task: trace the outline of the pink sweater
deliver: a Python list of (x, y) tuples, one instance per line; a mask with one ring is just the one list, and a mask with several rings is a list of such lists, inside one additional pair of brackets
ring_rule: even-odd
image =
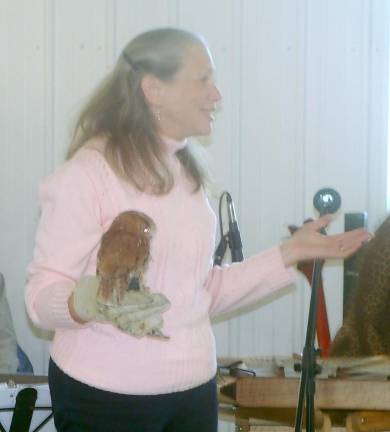
[[(63, 371), (74, 378), (91, 386), (113, 392), (131, 394), (158, 394), (184, 390), (205, 383), (216, 374), (216, 348), (209, 317), (250, 303), (292, 283), (295, 277), (294, 270), (284, 268), (278, 246), (236, 264), (220, 267), (212, 267), (215, 237), (216, 219), (203, 191), (194, 194), (174, 153), (180, 147), (179, 143), (169, 142), (169, 158), (175, 177), (175, 185), (168, 195), (154, 196), (136, 191), (132, 186), (118, 179), (99, 152), (92, 149), (82, 149), (42, 183), (40, 190), (41, 217), (37, 232), (33, 259), (28, 268), (29, 275), (26, 291), (26, 305), (30, 318), (39, 327), (56, 331), (51, 349), (51, 357)], [(163, 332), (171, 338), (167, 342), (146, 337), (137, 339), (119, 330), (109, 323), (93, 322), (83, 325), (75, 323), (69, 315), (67, 300), (77, 280), (84, 274), (95, 274), (97, 255), (101, 237), (118, 213), (130, 209), (139, 210), (149, 215), (157, 224), (157, 231), (152, 241), (151, 260), (146, 276), (146, 283), (152, 291), (164, 293), (170, 299), (171, 307), (163, 316), (164, 322)]]

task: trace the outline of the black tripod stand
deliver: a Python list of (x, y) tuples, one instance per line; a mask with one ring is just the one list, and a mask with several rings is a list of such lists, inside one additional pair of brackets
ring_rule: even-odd
[[(306, 432), (315, 432), (315, 408), (314, 404), (315, 388), (315, 376), (321, 372), (321, 368), (316, 361), (317, 351), (314, 345), (317, 314), (318, 288), (320, 280), (323, 261), (315, 260), (314, 265), (312, 280), (310, 306), (306, 334), (305, 344), (302, 355), (302, 361), (299, 368), (301, 371), (301, 377), (298, 401), (295, 420), (295, 432), (300, 432), (302, 429), (303, 415), (306, 402)], [(317, 192), (313, 200), (314, 206), (319, 212), (321, 216), (335, 212), (339, 209), (341, 202), (340, 195), (333, 189), (326, 188)], [(321, 230), (322, 234), (326, 234), (325, 230)]]
[(314, 346), (315, 340), (315, 333), (317, 314), (317, 289), (321, 273), (322, 262), (316, 260), (314, 265), (310, 303), (305, 345), (303, 351), (302, 358), (302, 362), (300, 366), (301, 372), (301, 377), (298, 403), (295, 420), (295, 432), (302, 431), (302, 426), (304, 407), (306, 401), (306, 428), (307, 432), (314, 432), (314, 415), (315, 409), (314, 405), (315, 385), (315, 376), (321, 372), (321, 367), (316, 361), (317, 351)]

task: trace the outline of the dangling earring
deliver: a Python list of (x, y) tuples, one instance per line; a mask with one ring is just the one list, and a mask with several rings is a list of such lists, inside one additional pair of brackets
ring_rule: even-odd
[(160, 122), (161, 120), (160, 111), (160, 107), (159, 109), (158, 107), (154, 109), (153, 112), (154, 115), (157, 121)]

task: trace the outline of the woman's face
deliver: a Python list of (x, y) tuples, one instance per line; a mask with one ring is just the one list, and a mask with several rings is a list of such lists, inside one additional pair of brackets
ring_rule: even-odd
[(159, 106), (160, 114), (160, 133), (165, 136), (179, 140), (192, 136), (202, 136), (209, 135), (212, 129), (213, 116), (217, 103), (221, 98), (220, 92), (216, 86), (214, 78), (214, 66), (213, 61), (209, 52), (206, 48), (200, 45), (193, 45), (188, 48), (184, 55), (182, 66), (174, 76), (172, 80), (168, 82), (161, 82), (161, 97)]

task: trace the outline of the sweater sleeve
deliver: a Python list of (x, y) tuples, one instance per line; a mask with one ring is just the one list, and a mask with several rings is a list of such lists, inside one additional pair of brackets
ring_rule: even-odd
[(278, 290), (291, 284), (295, 281), (295, 270), (291, 268), (286, 268), (283, 263), (279, 247), (275, 247), (248, 258), (241, 262), (223, 266), (215, 266), (211, 269), (206, 282), (206, 288), (211, 293), (212, 299), (210, 310), (210, 315), (213, 316), (248, 305)]
[(100, 221), (100, 208), (97, 192), (84, 160), (75, 158), (66, 163), (57, 171), (41, 184), (39, 196), (41, 213), (36, 235), (33, 259), (28, 268), (28, 276), (25, 295), (26, 308), (31, 320), (40, 328), (52, 330), (59, 328), (76, 328), (81, 326), (72, 319), (69, 313), (67, 301), (77, 281), (86, 271), (92, 251), (98, 247), (102, 233), (102, 227)]

